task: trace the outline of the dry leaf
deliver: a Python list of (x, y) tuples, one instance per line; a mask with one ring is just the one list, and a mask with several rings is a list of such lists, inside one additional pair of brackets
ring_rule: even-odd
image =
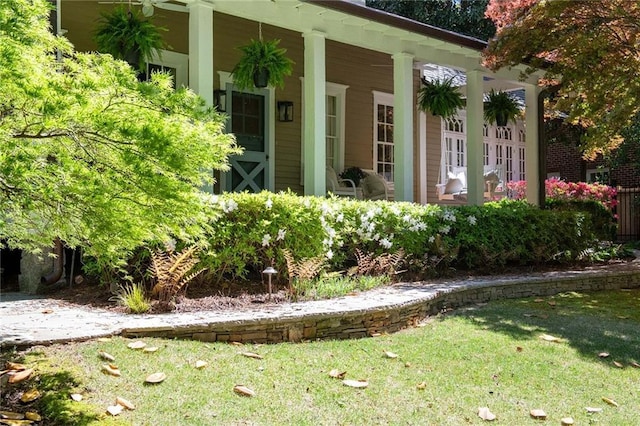
[(234, 392), (240, 395), (249, 397), (253, 397), (257, 394), (254, 391), (247, 387), (243, 385), (235, 385), (233, 389)]
[(531, 417), (536, 418), (534, 419), (539, 419), (543, 420), (546, 419), (546, 413), (541, 409), (532, 409), (530, 412)]
[(16, 412), (8, 411), (4, 410), (0, 410), (0, 418), (3, 418), (13, 420), (21, 420), (25, 418), (24, 414)]
[(74, 394), (70, 394), (71, 399), (77, 402), (82, 401), (83, 397), (82, 395), (77, 393), (72, 393)]
[(243, 343), (235, 341), (234, 341), (230, 343), (231, 345), (238, 346), (242, 346), (243, 344)]
[(143, 352), (148, 353), (156, 352), (158, 349), (158, 347), (145, 347), (144, 349), (143, 347)]
[(516, 349), (517, 352), (522, 352), (523, 350), (523, 348), (519, 346), (517, 346)]
[(108, 365), (106, 364), (102, 366), (102, 370), (106, 373), (117, 377), (121, 376), (121, 373), (117, 366), (110, 364)]
[(135, 405), (131, 402), (121, 397), (116, 397), (116, 404), (119, 405), (120, 405), (129, 410), (135, 410)]
[(566, 417), (561, 419), (561, 425), (564, 426), (569, 426), (574, 424), (574, 419), (571, 417)]
[(547, 334), (543, 334), (539, 337), (543, 340), (550, 342), (559, 342), (562, 340), (559, 338)]
[(635, 368), (640, 368), (640, 364), (635, 361), (632, 361), (631, 363), (630, 361), (630, 365)]
[(366, 388), (368, 385), (368, 381), (364, 380), (343, 380), (342, 384), (349, 387), (358, 388)]
[(30, 411), (26, 412), (25, 413), (25, 419), (33, 421), (38, 422), (42, 421), (42, 417), (36, 412)]
[(0, 424), (11, 426), (24, 426), (33, 425), (33, 422), (30, 420), (16, 420), (4, 419), (0, 419)]
[(554, 301), (549, 301), (547, 302), (549, 306), (555, 307), (556, 306), (556, 302)]
[(405, 362), (405, 366), (406, 368), (410, 368), (412, 364), (409, 362)]
[(612, 406), (617, 407), (619, 406), (617, 402), (614, 400), (610, 398), (604, 397), (602, 397), (602, 400), (608, 404)]
[(618, 368), (624, 368), (623, 364), (619, 362), (615, 361), (613, 361), (614, 366)]
[(427, 383), (423, 381), (423, 382), (420, 383), (416, 385), (416, 387), (417, 389), (422, 390), (426, 389), (427, 385)]
[(115, 361), (115, 357), (108, 353), (104, 351), (99, 351), (99, 356), (105, 360), (112, 362), (114, 362)]
[(537, 298), (533, 300), (535, 301), (533, 302), (539, 302), (537, 303), (544, 302), (544, 299), (538, 298)]
[(159, 383), (165, 380), (166, 378), (166, 374), (161, 372), (157, 372), (150, 375), (146, 377), (145, 382), (150, 383)]
[(478, 409), (478, 416), (482, 419), (486, 421), (492, 421), (496, 419), (496, 416), (490, 411), (488, 407), (482, 407)]
[(260, 355), (252, 352), (242, 352), (241, 354), (246, 357), (257, 359), (263, 359), (263, 356)]
[(34, 370), (32, 369), (24, 369), (26, 370), (22, 370), (10, 373), (9, 374), (8, 382), (13, 384), (22, 382), (30, 377)]
[(147, 346), (145, 345), (147, 344), (142, 341), (134, 341), (136, 342), (132, 342), (127, 345), (128, 348), (136, 350), (142, 349)]
[(107, 408), (107, 412), (113, 416), (117, 416), (118, 415), (122, 412), (124, 408), (122, 405), (116, 404), (117, 405), (110, 406)]
[(111, 340), (108, 338), (103, 337), (96, 339), (98, 342), (108, 342)]
[(41, 396), (41, 394), (37, 389), (33, 388), (23, 393), (20, 399), (23, 403), (28, 403), (33, 401), (37, 399)]
[(207, 366), (207, 362), (201, 360), (197, 360), (195, 364), (195, 368), (200, 369), (201, 369)]
[(398, 358), (398, 355), (390, 351), (385, 351), (384, 354), (385, 357), (391, 359)]
[(607, 352), (602, 352), (597, 355), (601, 358), (606, 358), (610, 356), (611, 355)]
[(334, 369), (329, 372), (329, 376), (333, 378), (342, 379), (345, 377), (346, 373), (346, 371), (340, 371), (336, 369)]
[(595, 413), (604, 411), (601, 409), (603, 408), (593, 407), (586, 407), (587, 414), (588, 413)]
[(20, 363), (6, 362), (5, 367), (8, 370), (21, 371), (26, 369), (26, 366)]
[(44, 314), (50, 314), (54, 312), (52, 309), (45, 309), (41, 312)]

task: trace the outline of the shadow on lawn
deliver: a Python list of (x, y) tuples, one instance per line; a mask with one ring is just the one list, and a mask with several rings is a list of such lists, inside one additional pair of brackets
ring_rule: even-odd
[[(638, 330), (640, 323), (640, 289), (582, 293), (570, 292), (548, 297), (493, 302), (486, 306), (461, 309), (457, 315), (467, 316), (488, 330), (507, 334), (513, 338), (523, 340), (538, 339), (541, 334), (547, 334), (560, 338), (586, 358), (600, 362), (605, 362), (615, 369), (614, 360), (627, 367), (633, 362), (640, 363), (640, 334)], [(603, 352), (609, 353), (610, 357), (603, 359), (597, 355)]]

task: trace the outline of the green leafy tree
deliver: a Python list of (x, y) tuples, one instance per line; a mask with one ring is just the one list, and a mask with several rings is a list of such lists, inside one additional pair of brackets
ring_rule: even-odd
[(46, 0), (3, 0), (0, 6), (0, 182), (0, 238), (12, 246), (36, 251), (58, 237), (71, 246), (83, 246), (87, 252), (106, 264), (124, 256), (128, 250), (152, 240), (165, 239), (172, 235), (197, 235), (206, 215), (201, 187), (211, 181), (212, 169), (227, 169), (227, 156), (240, 153), (232, 136), (223, 133), (224, 118), (206, 105), (200, 97), (185, 89), (174, 90), (169, 75), (155, 74), (149, 82), (138, 82), (134, 71), (123, 61), (115, 60), (109, 55), (76, 53), (65, 39), (51, 35), (48, 26), (48, 6)]
[(485, 10), (489, 0), (463, 0), (459, 1), (451, 0), (367, 0), (367, 6), (372, 7), (438, 27), (483, 40), (487, 40), (495, 35), (495, 27), (492, 21), (484, 16)]
[(485, 53), (485, 64), (493, 69), (524, 63), (531, 64), (530, 73), (535, 68), (542, 68), (545, 73), (543, 84), (553, 87), (558, 92), (549, 106), (568, 115), (567, 122), (585, 128), (581, 145), (587, 157), (592, 157), (599, 152), (606, 153), (615, 148), (623, 141), (623, 130), (630, 125), (640, 109), (640, 53), (638, 39), (640, 35), (640, 2), (624, 0), (600, 0), (547, 1), (529, 0), (490, 0), (486, 14), (496, 23), (497, 33)]

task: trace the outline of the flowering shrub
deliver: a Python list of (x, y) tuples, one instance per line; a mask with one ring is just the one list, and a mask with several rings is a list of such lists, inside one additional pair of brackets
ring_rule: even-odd
[[(617, 192), (615, 188), (610, 186), (597, 183), (573, 182), (565, 182), (555, 177), (545, 180), (545, 189), (546, 197), (551, 200), (574, 201), (596, 201), (600, 203), (611, 211), (617, 204), (616, 197)], [(526, 190), (526, 181), (514, 181), (506, 183), (511, 194), (511, 198), (516, 200), (525, 198)]]
[(492, 270), (507, 264), (537, 264), (575, 259), (578, 255), (596, 244), (596, 224), (590, 212), (573, 209), (542, 210), (522, 201), (504, 200), (479, 206), (463, 206), (451, 207), (400, 202), (368, 201), (340, 198), (301, 197), (289, 192), (276, 194), (266, 191), (258, 194), (234, 193), (204, 197), (210, 212), (206, 238), (190, 236), (188, 230), (176, 237), (177, 245), (196, 244), (200, 247), (200, 266), (207, 269), (206, 280), (234, 279), (259, 275), (264, 268), (272, 265), (278, 272), (277, 280), (286, 281), (288, 267), (282, 250), (287, 249), (295, 261), (323, 256), (326, 262), (326, 271), (343, 273), (356, 264), (356, 250), (374, 255), (404, 251), (406, 264), (414, 279), (438, 273), (450, 267)]

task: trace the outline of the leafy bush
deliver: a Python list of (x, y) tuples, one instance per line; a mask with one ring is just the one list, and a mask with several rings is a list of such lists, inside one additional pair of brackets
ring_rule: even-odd
[(408, 269), (414, 279), (441, 273), (453, 268), (467, 268), (493, 271), (509, 265), (537, 265), (550, 262), (564, 262), (577, 260), (597, 243), (602, 234), (598, 229), (602, 207), (578, 210), (574, 208), (539, 209), (523, 201), (505, 200), (478, 206), (451, 207), (400, 202), (364, 201), (346, 198), (301, 197), (289, 192), (276, 194), (266, 191), (258, 194), (236, 193), (209, 197), (209, 211), (208, 236), (203, 241), (185, 240), (176, 243), (181, 247), (188, 243), (200, 247), (198, 266), (207, 269), (205, 280), (212, 281), (257, 278), (265, 267), (272, 266), (279, 272), (274, 280), (284, 283), (290, 278), (285, 253), (291, 265), (311, 259), (322, 264), (325, 273), (343, 275), (359, 266), (364, 255), (371, 259), (381, 258), (398, 259), (399, 269)]

